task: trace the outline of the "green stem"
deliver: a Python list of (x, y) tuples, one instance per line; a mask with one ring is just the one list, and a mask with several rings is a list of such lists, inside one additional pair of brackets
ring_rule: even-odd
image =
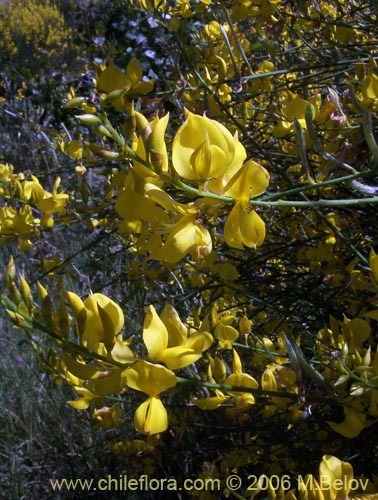
[(343, 373), (345, 373), (349, 376), (354, 380), (369, 388), (369, 389), (373, 389), (377, 390), (378, 388), (378, 384), (374, 384), (367, 380), (354, 373), (344, 362), (343, 365), (343, 369), (344, 369)]
[(326, 181), (320, 182), (313, 184), (308, 184), (299, 186), (299, 187), (280, 192), (270, 194), (264, 196), (264, 201), (276, 198), (280, 198), (288, 196), (295, 194), (302, 193), (309, 190), (320, 189), (334, 185), (336, 185), (353, 180), (360, 177), (366, 176), (371, 174), (370, 170), (365, 172), (360, 172), (340, 177)]
[(262, 397), (281, 397), (293, 400), (298, 400), (298, 394), (286, 392), (273, 391), (265, 390), (258, 388), (251, 388), (238, 386), (234, 386), (226, 384), (221, 384), (209, 382), (198, 380), (188, 379), (181, 377), (176, 377), (177, 383), (185, 385), (205, 387), (213, 390), (218, 389), (222, 391), (229, 392), (237, 392), (250, 393)]
[(101, 119), (104, 125), (112, 135), (112, 137), (118, 145), (120, 145), (122, 149), (125, 145), (125, 140), (114, 128), (107, 117), (108, 116), (104, 113), (101, 114)]
[(323, 207), (327, 208), (338, 207), (344, 207), (368, 204), (378, 204), (378, 196), (366, 198), (346, 199), (341, 199), (329, 200), (323, 199), (311, 201), (312, 200), (304, 201), (289, 201), (281, 200), (276, 202), (272, 202), (261, 200), (250, 200), (250, 205), (260, 207), (287, 207), (310, 208), (316, 208)]

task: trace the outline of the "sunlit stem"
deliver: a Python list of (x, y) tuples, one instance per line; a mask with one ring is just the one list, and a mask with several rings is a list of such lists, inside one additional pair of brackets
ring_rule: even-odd
[(185, 385), (204, 387), (211, 389), (216, 389), (227, 392), (237, 392), (250, 393), (262, 397), (281, 397), (290, 399), (294, 400), (298, 400), (298, 395), (293, 393), (274, 391), (265, 390), (258, 388), (255, 389), (246, 387), (234, 386), (226, 384), (220, 384), (197, 380), (182, 378), (184, 377), (176, 377), (177, 383)]
[(108, 119), (106, 114), (104, 112), (101, 117), (102, 121), (104, 125), (108, 130), (111, 134), (116, 143), (120, 145), (122, 148), (125, 147), (125, 138), (118, 133), (118, 132), (112, 125)]
[(345, 182), (351, 181), (357, 178), (369, 175), (372, 173), (368, 171), (366, 172), (360, 172), (332, 179), (326, 181), (318, 182), (314, 184), (307, 184), (299, 186), (299, 187), (280, 192), (273, 193), (264, 196), (264, 201), (276, 198), (280, 198), (316, 189), (320, 189), (329, 186), (341, 184)]

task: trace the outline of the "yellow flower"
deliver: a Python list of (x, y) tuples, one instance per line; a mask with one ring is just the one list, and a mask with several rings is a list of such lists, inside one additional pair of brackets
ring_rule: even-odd
[[(233, 349), (233, 373), (226, 378), (225, 383), (227, 385), (231, 385), (237, 387), (243, 387), (255, 389), (258, 388), (258, 383), (251, 375), (242, 372), (242, 366), (241, 361), (237, 352)], [(244, 396), (247, 400), (249, 405), (254, 404), (254, 398), (252, 394), (248, 393), (243, 393), (234, 391), (229, 393), (238, 398)], [(244, 403), (241, 407), (245, 408)]]
[(10, 207), (0, 207), (0, 244), (6, 244), (14, 236), (22, 236), (18, 247), (22, 246), (21, 250), (28, 249), (28, 240), (24, 237), (27, 235), (31, 235), (35, 230), (39, 224), (39, 220), (33, 218), (32, 210), (29, 205), (25, 205), (16, 210)]
[(217, 390), (215, 390), (216, 396), (211, 397), (204, 399), (194, 400), (194, 404), (199, 408), (205, 410), (211, 410), (219, 408), (221, 405), (229, 399), (229, 397), (226, 397), (221, 391)]
[(83, 153), (84, 149), (83, 144), (78, 140), (70, 140), (72, 141), (65, 142), (63, 147), (65, 153), (75, 159), (80, 159), (83, 157)]
[(131, 388), (144, 392), (150, 397), (136, 409), (134, 416), (134, 424), (137, 431), (141, 433), (150, 435), (164, 432), (168, 426), (168, 417), (166, 409), (158, 396), (160, 393), (176, 385), (176, 376), (172, 371), (160, 365), (154, 364), (141, 360), (125, 371), (126, 383)]
[(378, 88), (378, 76), (371, 72), (364, 80), (362, 85), (361, 92), (362, 99), (360, 102), (364, 109), (370, 109), (375, 111), (377, 110)]
[(146, 82), (142, 80), (142, 67), (140, 63), (136, 58), (132, 58), (128, 64), (125, 73), (117, 69), (112, 62), (107, 68), (100, 72), (97, 81), (97, 87), (99, 91), (105, 93), (105, 103), (111, 103), (116, 111), (123, 111), (128, 110), (130, 98), (136, 95), (149, 93), (153, 88), (154, 80), (150, 80)]
[(200, 223), (196, 219), (196, 213), (182, 218), (175, 224), (171, 228), (163, 246), (151, 252), (149, 259), (156, 260), (164, 260), (168, 262), (177, 262), (183, 259), (189, 252), (195, 260), (199, 260), (204, 258), (210, 254), (212, 250), (212, 242), (211, 237), (207, 229)]
[(227, 179), (240, 168), (246, 156), (245, 149), (239, 142), (236, 136), (234, 138), (229, 131), (221, 124), (204, 116), (197, 115), (186, 111), (186, 120), (176, 133), (173, 143), (172, 150), (172, 161), (175, 171), (182, 177), (189, 180), (194, 180), (200, 183), (205, 183), (214, 179), (216, 180), (224, 177)]
[(349, 493), (353, 476), (353, 467), (348, 463), (344, 462), (333, 456), (327, 455), (322, 457), (322, 461), (319, 467), (319, 475), (321, 479), (322, 489), (324, 500), (347, 499)]
[(148, 351), (149, 360), (163, 362), (169, 369), (179, 369), (194, 363), (202, 357), (202, 352), (211, 346), (213, 338), (208, 332), (197, 332), (188, 337), (188, 330), (182, 322), (173, 306), (167, 304), (160, 319), (152, 305), (148, 307), (144, 323), (143, 335), (143, 339)]
[(265, 225), (263, 221), (256, 211), (249, 209), (249, 203), (245, 200), (236, 201), (226, 221), (224, 229), (224, 239), (229, 246), (234, 248), (243, 249), (244, 245), (250, 248), (255, 248), (263, 243), (265, 236)]
[(50, 214), (56, 212), (63, 213), (67, 204), (68, 200), (68, 195), (62, 192), (58, 194), (58, 190), (61, 180), (58, 176), (54, 184), (52, 193), (45, 191), (43, 198), (37, 201), (36, 205), (38, 209), (42, 211), (46, 214)]
[(146, 9), (164, 9), (166, 4), (165, 0), (134, 0), (137, 4), (138, 2), (140, 6)]
[(143, 360), (141, 360), (125, 370), (126, 383), (129, 387), (143, 392), (151, 396), (157, 396), (162, 392), (176, 385), (176, 377), (174, 372), (163, 366), (158, 364), (154, 364)]
[(239, 332), (235, 328), (230, 325), (226, 324), (222, 320), (217, 323), (214, 334), (219, 342), (219, 349), (232, 349), (232, 342), (236, 340), (239, 336)]
[(233, 175), (225, 187), (222, 194), (229, 196), (237, 200), (243, 200), (247, 201), (265, 192), (269, 184), (269, 175), (265, 168), (264, 168), (253, 160), (249, 160)]
[(283, 118), (279, 122), (273, 129), (273, 135), (280, 138), (285, 136), (294, 131), (294, 120), (297, 120), (300, 126), (304, 130), (306, 130), (305, 112), (308, 105), (311, 104), (313, 109), (313, 115), (315, 115), (315, 109), (313, 105), (308, 101), (299, 97), (300, 96), (294, 96), (292, 99), (288, 100), (283, 110)]
[(116, 342), (116, 336), (122, 328), (124, 323), (124, 316), (122, 310), (115, 302), (105, 295), (98, 293), (90, 295), (84, 302), (75, 294), (71, 292), (66, 292), (66, 296), (76, 317), (81, 343), (89, 349), (97, 353), (100, 348), (99, 343), (103, 343), (107, 350), (111, 351), (114, 347)]
[(122, 389), (124, 382), (124, 376), (125, 370), (118, 368), (111, 370), (102, 366), (97, 366), (93, 364), (88, 364), (81, 360), (75, 359), (70, 355), (64, 352), (61, 359), (61, 364), (65, 374), (66, 379), (77, 385), (81, 385), (86, 380), (86, 389), (96, 396), (106, 396), (112, 394), (119, 393)]
[(378, 256), (372, 248), (369, 257), (369, 263), (372, 275), (373, 278), (377, 285), (378, 283)]
[(21, 198), (34, 204), (35, 204), (46, 196), (46, 192), (41, 185), (39, 181), (36, 177), (32, 175), (30, 180), (24, 180), (18, 183)]
[(82, 397), (72, 400), (68, 401), (68, 404), (73, 408), (80, 410), (84, 410), (88, 408), (90, 404), (94, 404), (103, 405), (103, 398), (98, 396), (91, 391), (83, 387), (75, 386), (74, 388), (75, 392), (81, 395)]
[[(168, 113), (160, 119), (157, 115), (149, 124), (143, 115), (137, 112), (134, 112), (137, 123), (137, 128), (140, 129), (141, 134), (136, 145), (136, 153), (142, 158), (150, 161), (153, 166), (159, 170), (166, 172), (168, 171), (168, 158), (165, 140), (165, 133), (169, 120), (169, 113)], [(137, 172), (145, 173), (148, 177), (154, 175), (149, 169), (137, 162), (133, 162), (137, 167)]]
[(151, 435), (163, 432), (168, 428), (168, 414), (161, 400), (157, 397), (151, 396), (136, 409), (134, 416), (134, 424), (137, 431), (141, 433)]

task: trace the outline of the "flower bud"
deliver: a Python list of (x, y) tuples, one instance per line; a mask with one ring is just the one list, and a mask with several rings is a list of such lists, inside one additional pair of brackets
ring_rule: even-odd
[(342, 353), (342, 356), (345, 357), (348, 355), (349, 351), (348, 345), (347, 342), (344, 342), (341, 353)]
[(121, 157), (122, 156), (118, 153), (114, 151), (110, 151), (101, 149), (95, 152), (96, 156), (98, 156), (106, 160), (119, 160)]
[(92, 125), (97, 124), (101, 122), (101, 119), (97, 116), (93, 114), (88, 113), (86, 114), (80, 115), (76, 115), (75, 118), (79, 120), (85, 124), (86, 125)]
[(81, 105), (85, 100), (85, 98), (83, 97), (76, 97), (67, 101), (67, 102), (63, 107), (63, 109), (69, 109), (82, 106)]
[(370, 345), (364, 356), (362, 362), (363, 365), (367, 367), (368, 366), (370, 365), (371, 359), (371, 348)]
[(11, 257), (7, 265), (5, 273), (4, 278), (5, 285), (10, 286), (11, 284), (14, 280), (16, 273), (16, 268), (15, 263), (13, 257)]

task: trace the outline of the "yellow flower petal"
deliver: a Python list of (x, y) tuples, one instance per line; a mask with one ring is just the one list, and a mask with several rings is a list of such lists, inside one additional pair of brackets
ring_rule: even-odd
[(250, 248), (254, 248), (262, 244), (265, 238), (265, 225), (262, 219), (254, 210), (250, 210), (246, 201), (237, 201), (234, 206), (226, 221), (224, 229), (224, 237), (226, 242), (229, 246), (234, 248), (243, 249), (244, 245)]
[(216, 326), (214, 334), (217, 339), (219, 340), (220, 344), (220, 348), (231, 349), (232, 347), (232, 342), (238, 339), (239, 333), (236, 329), (229, 325), (226, 325), (220, 322)]
[(198, 331), (188, 337), (186, 344), (187, 346), (192, 348), (196, 352), (201, 353), (209, 349), (213, 342), (213, 336), (208, 332), (203, 331)]
[(169, 113), (161, 118), (156, 117), (151, 124), (152, 132), (149, 138), (149, 145), (150, 159), (153, 165), (158, 168), (163, 172), (168, 172), (168, 158), (166, 145), (165, 140), (165, 132), (168, 124), (169, 118)]
[[(98, 293), (88, 296), (84, 303), (87, 313), (87, 320), (85, 324), (85, 328), (82, 334), (82, 342), (91, 349), (96, 350), (96, 343), (105, 341), (105, 339), (110, 340), (111, 336), (114, 343), (114, 335), (118, 334), (123, 326), (124, 322), (124, 316), (122, 310), (115, 302), (105, 295)], [(106, 323), (110, 322), (112, 325), (112, 332), (105, 332), (106, 326), (103, 322), (98, 307), (98, 305), (104, 310), (107, 317)], [(106, 316), (103, 314), (104, 320)]]
[(123, 376), (126, 378), (126, 382), (128, 386), (134, 389), (142, 391), (151, 396), (156, 396), (165, 390), (176, 385), (176, 378), (175, 373), (161, 365), (154, 364), (141, 360), (123, 372)]
[(99, 396), (106, 396), (111, 394), (115, 394), (119, 393), (122, 389), (123, 383), (122, 374), (122, 370), (116, 370), (114, 372), (96, 379), (97, 380), (91, 380), (88, 384), (88, 388), (92, 391)]
[(372, 275), (376, 283), (378, 284), (378, 256), (373, 249), (372, 249), (369, 256), (369, 263), (371, 270)]
[(160, 399), (155, 397), (150, 397), (136, 409), (134, 416), (134, 424), (137, 431), (143, 434), (153, 435), (165, 431), (168, 427), (168, 417), (166, 409)]
[(167, 367), (173, 370), (185, 367), (195, 362), (202, 357), (202, 353), (195, 352), (192, 348), (184, 346), (177, 346), (165, 350), (160, 360), (165, 363)]
[(264, 168), (257, 163), (249, 159), (236, 173), (230, 180), (224, 190), (224, 194), (238, 200), (248, 200), (265, 192), (269, 184), (269, 175), (265, 168)]
[(183, 215), (193, 215), (197, 213), (197, 209), (188, 205), (180, 203), (176, 201), (167, 193), (162, 189), (154, 184), (146, 183), (144, 188), (146, 193), (150, 199), (164, 208), (169, 211), (175, 211), (180, 213)]
[(111, 63), (101, 74), (98, 79), (98, 89), (104, 92), (109, 93), (115, 90), (122, 89), (126, 87), (128, 88), (130, 87), (130, 83), (126, 75), (115, 67), (114, 63)]
[(229, 166), (233, 162), (235, 155), (235, 144), (234, 139), (230, 132), (221, 124), (204, 116), (197, 115), (186, 111), (186, 120), (177, 132), (173, 142), (172, 151), (172, 162), (175, 170), (181, 177), (191, 180), (197, 180), (202, 183), (208, 180), (220, 178), (226, 171)]
[(174, 225), (167, 238), (164, 245), (151, 253), (149, 258), (153, 260), (164, 260), (168, 262), (177, 262), (183, 259), (188, 253), (192, 253), (194, 258), (198, 259), (206, 257), (212, 251), (212, 243), (210, 235), (207, 230), (202, 225), (195, 222), (195, 215), (181, 218), (179, 222)]
[(167, 329), (168, 333), (168, 347), (182, 346), (186, 343), (187, 337), (187, 328), (182, 322), (175, 308), (171, 304), (167, 303), (164, 308), (160, 317)]
[(348, 498), (348, 494), (350, 490), (350, 483), (353, 478), (353, 467), (348, 463), (344, 462), (333, 456), (327, 455), (322, 457), (322, 461), (319, 467), (319, 475), (322, 481), (322, 485), (324, 485), (323, 491), (325, 500), (333, 500), (337, 498)]
[(115, 339), (115, 344), (111, 352), (111, 357), (116, 361), (122, 363), (131, 363), (134, 361), (135, 357), (134, 353), (133, 353), (128, 344), (128, 342), (123, 341), (119, 334)]
[(216, 409), (224, 403), (229, 398), (225, 396), (220, 391), (216, 390), (216, 396), (204, 399), (194, 400), (194, 404), (199, 408), (203, 410), (211, 410)]
[(143, 333), (143, 339), (148, 351), (148, 355), (151, 360), (156, 360), (160, 361), (163, 353), (167, 348), (168, 344), (168, 333), (164, 324), (157, 314), (155, 309), (151, 304), (147, 309), (147, 311), (144, 322)]
[(366, 426), (366, 414), (348, 407), (344, 405), (344, 412), (345, 418), (343, 422), (339, 423), (331, 422), (327, 422), (334, 431), (348, 438), (353, 438), (357, 437), (360, 433)]
[(101, 371), (98, 367), (91, 365), (86, 364), (86, 363), (75, 360), (72, 356), (65, 352), (62, 356), (61, 362), (65, 369), (80, 379), (85, 380), (94, 379), (100, 377)]
[(129, 62), (127, 66), (126, 72), (126, 76), (129, 82), (130, 86), (131, 87), (135, 86), (139, 81), (142, 77), (143, 73), (141, 64), (137, 58), (133, 57)]
[[(244, 373), (233, 373), (225, 380), (225, 384), (237, 387), (244, 387), (253, 389), (257, 389), (259, 384), (253, 377), (248, 374)], [(229, 391), (234, 396), (240, 396), (242, 392), (238, 391)]]
[(365, 78), (364, 82), (361, 89), (362, 95), (365, 99), (366, 100), (376, 100), (378, 97), (378, 76), (374, 74), (371, 74)]

